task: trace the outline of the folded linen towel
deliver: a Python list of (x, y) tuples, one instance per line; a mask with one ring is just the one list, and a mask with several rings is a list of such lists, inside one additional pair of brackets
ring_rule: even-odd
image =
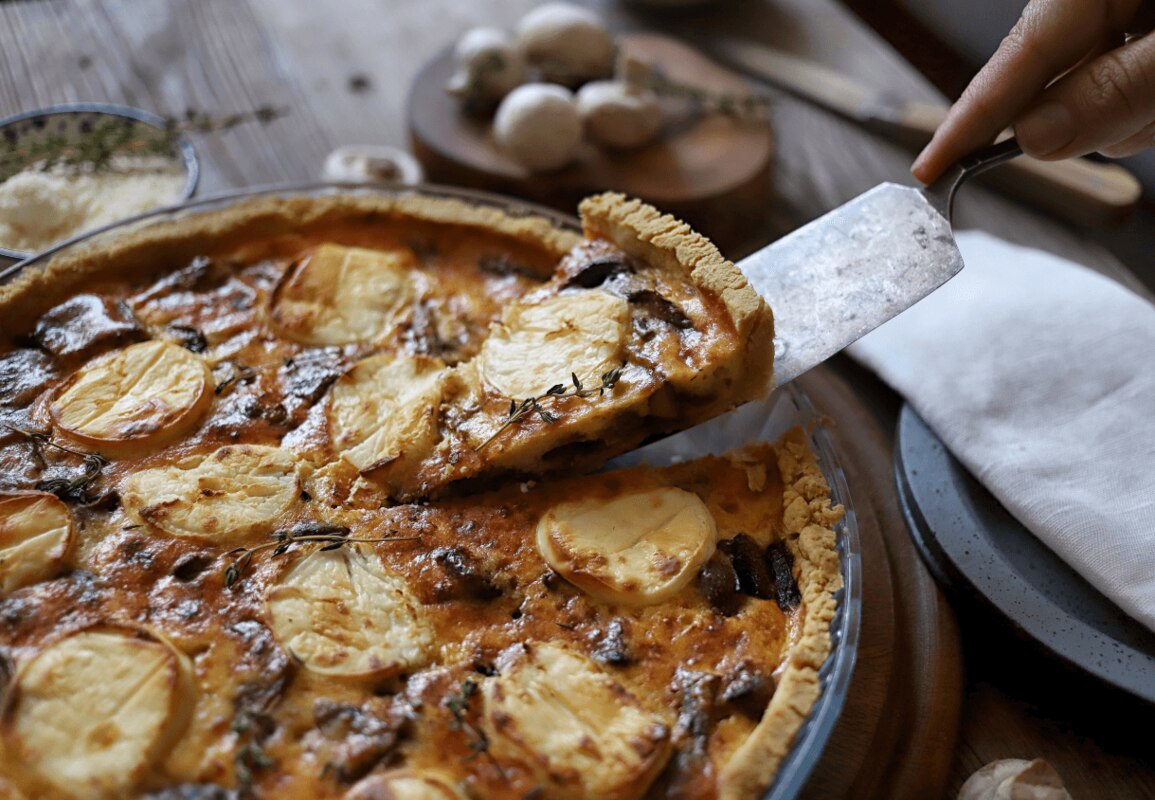
[(967, 267), (944, 287), (853, 345), (849, 352), (904, 396), (953, 453), (1022, 524), (1127, 613), (1155, 631), (1155, 305), (1109, 279), (1057, 256), (1013, 245), (982, 232), (962, 232), (957, 238)]

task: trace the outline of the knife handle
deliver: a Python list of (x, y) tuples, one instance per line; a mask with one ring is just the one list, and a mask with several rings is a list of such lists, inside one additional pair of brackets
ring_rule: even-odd
[[(1109, 225), (1118, 223), (1135, 207), (1142, 193), (1142, 186), (1132, 173), (1119, 165), (1077, 158), (1060, 161), (1042, 161), (1024, 156), (984, 175), (978, 179), (1022, 200), (1076, 223), (1088, 225)], [(941, 106), (927, 103), (911, 102), (903, 105), (895, 117), (887, 122), (893, 136), (906, 145), (920, 148), (929, 142), (934, 132), (945, 118), (948, 109)]]

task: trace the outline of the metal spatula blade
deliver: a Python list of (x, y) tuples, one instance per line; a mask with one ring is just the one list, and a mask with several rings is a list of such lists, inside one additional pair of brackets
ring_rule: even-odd
[(779, 386), (797, 377), (919, 301), (964, 268), (951, 228), (950, 216), (954, 193), (965, 180), (1022, 153), (1012, 138), (977, 153), (950, 169), (944, 177), (924, 190), (885, 182), (742, 260), (738, 265), (773, 311), (775, 323), (774, 382)]

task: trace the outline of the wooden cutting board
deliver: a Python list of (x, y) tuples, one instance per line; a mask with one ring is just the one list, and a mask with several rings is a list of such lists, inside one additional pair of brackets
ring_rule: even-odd
[[(424, 166), (429, 180), (514, 195), (573, 214), (582, 196), (611, 188), (638, 197), (686, 220), (734, 257), (747, 249), (749, 240), (764, 238), (766, 210), (770, 201), (773, 136), (769, 123), (742, 121), (720, 113), (696, 114), (670, 122), (659, 141), (641, 148), (615, 152), (585, 144), (573, 165), (551, 173), (531, 173), (504, 154), (491, 135), (491, 118), (466, 115), (457, 99), (443, 89), (454, 69), (450, 50), (446, 50), (423, 68), (413, 82), (407, 108), (407, 122), (413, 150)], [(718, 92), (737, 93), (749, 91), (745, 80), (677, 40), (656, 34), (630, 34), (619, 37), (622, 49), (660, 67), (669, 78)]]
[(891, 418), (896, 398), (877, 379), (841, 355), (797, 379), (819, 412), (828, 416), (827, 430), (844, 470), (860, 534), (863, 581), (861, 626), (857, 660), (843, 711), (800, 799), (859, 798), (874, 800), (919, 800), (944, 797), (957, 733), (963, 695), (963, 662), (958, 627), (946, 599), (918, 557), (901, 515), (893, 475)]

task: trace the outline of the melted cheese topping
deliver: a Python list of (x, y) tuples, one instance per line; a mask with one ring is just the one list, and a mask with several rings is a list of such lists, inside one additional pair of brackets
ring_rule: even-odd
[(365, 340), (376, 341), (388, 335), (400, 313), (410, 301), (413, 289), (409, 275), (417, 265), (416, 257), (408, 248), (384, 251), (324, 244), (300, 261), (278, 290), (271, 307), (271, 316), (288, 338), (310, 345), (335, 345)]
[(211, 374), (203, 361), (183, 348), (164, 341), (148, 341), (111, 352), (88, 363), (65, 384), (51, 405), (52, 416), (63, 431), (74, 438), (105, 449), (134, 444), (156, 445), (169, 441), (187, 431), (207, 409), (212, 397)]
[(325, 675), (348, 676), (372, 675), (387, 676), (427, 663), (434, 633), (404, 579), (383, 569), (376, 555), (352, 547), (338, 551), (315, 552), (304, 558), (267, 593), (267, 609), (271, 627), (281, 644), (310, 671)]
[(154, 468), (134, 473), (122, 485), (122, 497), (125, 507), (135, 518), (173, 535), (209, 538), (227, 542), (267, 531), (272, 523), (296, 501), (299, 493), (298, 465), (292, 455), (278, 448), (254, 445), (224, 446), (205, 456), (194, 457), (175, 466)]
[(0, 593), (7, 593), (21, 587), (45, 580), (64, 569), (65, 561), (74, 544), (75, 532), (70, 512), (65, 504), (53, 495), (42, 493), (29, 493), (7, 497), (0, 496)]
[(142, 632), (94, 629), (73, 635), (47, 648), (27, 663), (16, 680), (10, 726), (5, 734), (10, 752), (40, 781), (77, 800), (122, 798), (141, 781), (149, 767), (168, 749), (187, 723), (192, 702), (188, 659), (169, 645)]

